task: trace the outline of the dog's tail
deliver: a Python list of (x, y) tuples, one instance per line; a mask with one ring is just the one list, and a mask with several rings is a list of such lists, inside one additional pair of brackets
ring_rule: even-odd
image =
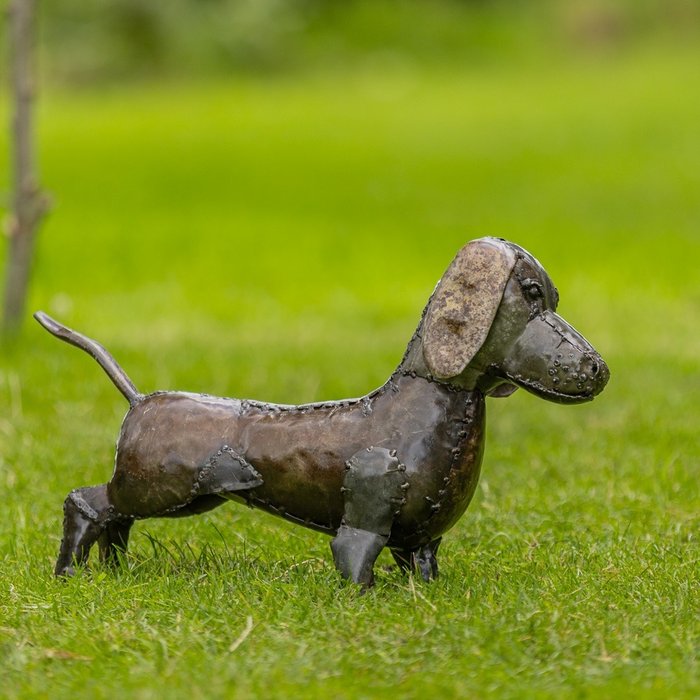
[(133, 383), (108, 351), (99, 343), (62, 325), (43, 312), (39, 311), (34, 314), (34, 318), (47, 330), (56, 337), (83, 350), (93, 357), (106, 373), (110, 379), (132, 406), (142, 398), (142, 394), (138, 391)]

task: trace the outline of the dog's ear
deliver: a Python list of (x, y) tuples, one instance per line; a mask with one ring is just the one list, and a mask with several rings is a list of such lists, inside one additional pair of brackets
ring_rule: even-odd
[(496, 314), (511, 272), (515, 264), (515, 254), (507, 244), (499, 239), (486, 238), (472, 241), (461, 249), (439, 282), (430, 302), (426, 315), (423, 337), (423, 352), (428, 369), (433, 376), (444, 379), (460, 375), (484, 343)]

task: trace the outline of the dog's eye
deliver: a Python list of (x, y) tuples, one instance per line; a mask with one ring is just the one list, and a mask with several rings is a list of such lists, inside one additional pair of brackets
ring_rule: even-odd
[(534, 300), (538, 300), (543, 298), (544, 296), (542, 285), (538, 282), (534, 280), (525, 280), (523, 284), (523, 288), (526, 295), (529, 299)]

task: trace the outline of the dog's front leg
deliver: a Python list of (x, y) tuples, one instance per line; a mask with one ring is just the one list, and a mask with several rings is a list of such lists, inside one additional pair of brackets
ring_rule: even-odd
[(366, 587), (374, 584), (373, 566), (382, 549), (388, 541), (394, 519), (405, 502), (404, 495), (408, 485), (405, 475), (405, 467), (400, 463), (395, 450), (371, 447), (357, 453), (347, 462), (343, 488), (344, 502), (344, 513), (342, 522), (335, 539), (330, 543), (336, 567), (343, 577)]
[(391, 552), (396, 562), (402, 571), (410, 573), (415, 572), (420, 574), (424, 581), (428, 582), (438, 577), (438, 569), (437, 552), (442, 538), (438, 538), (417, 548), (411, 549), (400, 549), (392, 548)]

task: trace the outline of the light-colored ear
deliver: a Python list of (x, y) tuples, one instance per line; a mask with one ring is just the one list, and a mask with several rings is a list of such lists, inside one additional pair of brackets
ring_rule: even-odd
[(504, 290), (516, 260), (514, 251), (500, 239), (485, 238), (472, 241), (461, 249), (441, 279), (432, 297), (425, 319), (423, 338), (423, 351), (427, 366), (432, 375), (439, 378), (447, 378), (459, 375), (466, 367), (484, 343), (503, 296)]

